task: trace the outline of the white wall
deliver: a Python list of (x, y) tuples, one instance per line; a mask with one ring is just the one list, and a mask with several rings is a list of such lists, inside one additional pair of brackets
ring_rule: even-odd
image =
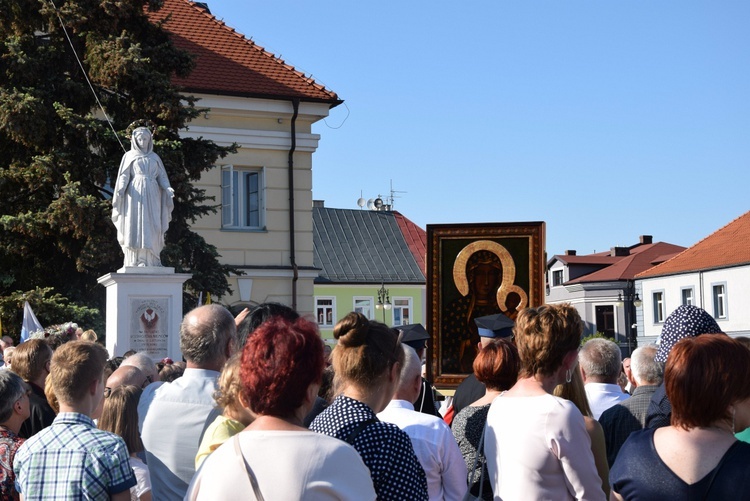
[(714, 270), (651, 278), (638, 280), (642, 293), (642, 307), (644, 334), (648, 337), (658, 337), (661, 333), (663, 323), (655, 323), (653, 312), (653, 292), (664, 291), (665, 318), (682, 304), (682, 287), (694, 287), (694, 303), (714, 316), (713, 285), (726, 284), (726, 300), (727, 314), (725, 319), (717, 319), (718, 325), (728, 334), (744, 335), (750, 332), (750, 266), (746, 266), (726, 268)]

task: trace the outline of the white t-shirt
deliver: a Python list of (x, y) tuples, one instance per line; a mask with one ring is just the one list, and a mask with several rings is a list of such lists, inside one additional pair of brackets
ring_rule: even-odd
[(586, 430), (582, 415), (572, 402), (548, 394), (536, 396), (515, 397), (504, 394), (492, 401), (487, 418), (487, 428), (484, 445), (488, 471), (495, 496), (507, 501), (535, 499), (574, 500), (606, 500), (593, 457), (590, 438)]
[(130, 465), (134, 472), (137, 482), (136, 486), (132, 487), (130, 490), (131, 501), (139, 501), (140, 496), (151, 491), (151, 483), (149, 470), (146, 464), (142, 462), (139, 458), (131, 456), (129, 459)]
[[(238, 434), (242, 454), (255, 475), (263, 497), (268, 500), (304, 499), (311, 501), (335, 500), (374, 501), (376, 496), (369, 471), (354, 448), (342, 441), (325, 435), (309, 431), (260, 431), (248, 430)], [(191, 482), (185, 499), (191, 501), (214, 500), (251, 500), (255, 499), (242, 459), (235, 453), (235, 439), (231, 438), (207, 458)]]

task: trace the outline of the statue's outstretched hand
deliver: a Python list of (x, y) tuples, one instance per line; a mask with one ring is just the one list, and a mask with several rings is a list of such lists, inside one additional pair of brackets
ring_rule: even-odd
[(173, 188), (170, 187), (166, 189), (169, 193), (171, 198), (174, 198), (174, 193), (175, 193)]

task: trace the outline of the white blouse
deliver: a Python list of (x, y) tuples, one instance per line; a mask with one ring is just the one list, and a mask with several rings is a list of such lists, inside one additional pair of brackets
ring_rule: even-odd
[(572, 402), (548, 394), (537, 396), (515, 397), (505, 394), (496, 398), (491, 405), (487, 419), (488, 426), (484, 445), (488, 469), (495, 495), (505, 501), (534, 499), (555, 500), (573, 499), (588, 500), (605, 500), (591, 449), (590, 437), (586, 431), (582, 415)]

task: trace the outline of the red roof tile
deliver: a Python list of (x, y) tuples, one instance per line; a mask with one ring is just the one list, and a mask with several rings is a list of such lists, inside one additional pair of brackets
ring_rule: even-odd
[(614, 257), (617, 261), (613, 264), (605, 268), (570, 281), (565, 283), (568, 284), (605, 281), (631, 280), (639, 273), (652, 267), (652, 263), (667, 254), (677, 254), (686, 248), (663, 242), (659, 242), (652, 244), (644, 244), (635, 246), (630, 249), (630, 255), (624, 256)]
[(163, 28), (171, 34), (173, 44), (197, 57), (195, 69), (187, 78), (174, 77), (173, 82), (190, 92), (276, 99), (298, 98), (303, 101), (328, 102), (335, 106), (341, 102), (336, 94), (324, 87), (234, 30), (199, 6), (188, 0), (165, 0), (164, 5), (159, 11), (146, 13), (153, 23), (164, 21)]
[(644, 278), (703, 270), (741, 265), (750, 263), (750, 212), (747, 212), (720, 229), (674, 257), (656, 266), (637, 275), (637, 278)]
[(395, 210), (394, 215), (400, 229), (408, 246), (423, 274), (427, 277), (426, 268), (426, 256), (427, 244), (426, 231), (418, 226), (407, 218)]

